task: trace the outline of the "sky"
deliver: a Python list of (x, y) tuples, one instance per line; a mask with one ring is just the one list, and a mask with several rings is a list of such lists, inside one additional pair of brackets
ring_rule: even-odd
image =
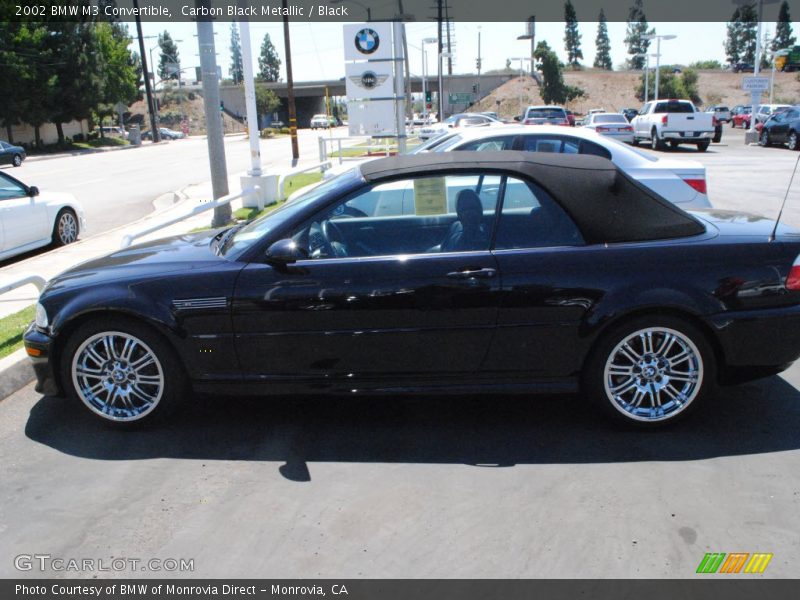
[[(294, 81), (338, 79), (344, 76), (343, 23), (304, 22), (290, 24)], [(456, 43), (454, 73), (475, 73), (475, 62), (478, 55), (478, 32), (481, 36), (482, 70), (503, 69), (508, 58), (528, 55), (530, 42), (516, 40), (517, 36), (524, 33), (525, 23), (488, 23), (457, 22), (454, 29)], [(726, 22), (714, 23), (651, 23), (657, 33), (678, 35), (676, 39), (662, 42), (661, 64), (688, 64), (695, 61), (715, 59), (725, 63), (723, 44), (726, 34)], [(188, 80), (194, 80), (194, 66), (199, 66), (195, 23), (154, 23), (143, 23), (144, 36), (155, 36), (166, 29), (177, 42), (182, 67)], [(413, 22), (406, 25), (411, 74), (419, 76), (422, 68), (421, 39), (436, 36), (436, 22)], [(282, 60), (281, 73), (285, 81), (283, 30), (282, 23), (261, 23), (250, 24), (254, 68), (257, 73), (257, 58), (264, 35), (268, 33)], [(562, 61), (567, 61), (564, 46), (564, 22), (538, 22), (536, 32), (536, 41), (543, 39), (556, 51)], [(230, 57), (230, 22), (219, 22), (214, 25), (218, 66), (222, 68), (223, 77), (229, 77)], [(626, 22), (608, 22), (613, 65), (616, 69), (627, 57), (624, 41)], [(580, 22), (579, 27), (582, 38), (583, 64), (591, 67), (595, 54), (596, 22)], [(435, 46), (428, 45), (428, 73), (436, 73)], [(764, 30), (774, 34), (774, 23), (764, 23)], [(146, 49), (156, 46), (156, 39), (145, 39)], [(159, 54), (157, 48), (152, 54), (157, 63)], [(138, 46), (134, 40), (131, 47), (138, 52)], [(133, 34), (136, 28), (131, 24), (129, 28)]]

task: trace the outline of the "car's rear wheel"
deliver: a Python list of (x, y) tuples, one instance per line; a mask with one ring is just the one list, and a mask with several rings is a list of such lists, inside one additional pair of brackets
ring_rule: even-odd
[(145, 325), (125, 319), (107, 318), (88, 322), (78, 327), (70, 336), (62, 355), (61, 374), (64, 386), (69, 395), (77, 399), (96, 416), (106, 423), (123, 428), (153, 422), (162, 418), (175, 406), (184, 392), (185, 384), (183, 369), (169, 345), (156, 333)]
[(639, 146), (639, 139), (634, 135), (632, 140), (631, 145), (635, 147)]
[(20, 167), (22, 163), (22, 159), (21, 155), (17, 154), (15, 154), (12, 159), (12, 163), (14, 167)]
[(52, 237), (52, 243), (56, 246), (63, 246), (75, 242), (79, 234), (79, 228), (77, 216), (73, 210), (65, 208), (58, 213), (54, 226)]
[(654, 127), (651, 133), (651, 148), (654, 150), (663, 150), (665, 147), (664, 142), (659, 138), (657, 130)]
[(792, 131), (790, 134), (787, 141), (787, 145), (789, 149), (795, 151), (800, 149), (800, 142), (797, 132)]
[(697, 147), (698, 151), (702, 152), (706, 152), (709, 147), (710, 143), (709, 141), (705, 141), (703, 142), (698, 142)]
[(605, 335), (592, 352), (584, 372), (584, 389), (593, 401), (609, 415), (635, 425), (647, 427), (670, 423), (684, 417), (712, 389), (715, 376), (714, 354), (703, 334), (692, 325), (679, 318), (653, 315), (633, 319)]

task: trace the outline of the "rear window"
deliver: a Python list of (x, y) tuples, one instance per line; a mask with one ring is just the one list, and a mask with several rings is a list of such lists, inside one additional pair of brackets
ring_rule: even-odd
[(622, 115), (612, 114), (607, 115), (598, 115), (593, 118), (593, 123), (622, 123), (627, 124), (628, 122), (626, 118)]
[(654, 112), (659, 113), (695, 113), (694, 107), (690, 102), (658, 102)]
[(526, 114), (526, 118), (530, 119), (535, 118), (546, 118), (550, 119), (557, 118), (565, 118), (566, 116), (564, 109), (556, 108), (529, 108)]

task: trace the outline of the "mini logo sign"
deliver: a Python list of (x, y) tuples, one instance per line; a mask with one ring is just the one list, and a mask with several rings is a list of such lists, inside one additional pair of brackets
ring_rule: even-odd
[(766, 569), (773, 556), (773, 553), (731, 553), (726, 555), (726, 553), (706, 553), (697, 568), (696, 572), (704, 574), (722, 573), (723, 574), (734, 574), (743, 573), (758, 574), (763, 573)]
[(356, 49), (363, 54), (373, 54), (379, 48), (380, 42), (380, 38), (376, 31), (370, 28), (363, 28), (357, 32), (354, 40)]
[(350, 80), (359, 87), (370, 90), (384, 83), (388, 77), (388, 75), (378, 75), (372, 71), (367, 71), (359, 76), (350, 76)]

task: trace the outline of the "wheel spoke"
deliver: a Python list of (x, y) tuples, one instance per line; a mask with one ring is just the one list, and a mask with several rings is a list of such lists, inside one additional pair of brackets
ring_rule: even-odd
[(690, 350), (685, 349), (674, 357), (667, 359), (671, 369), (676, 365), (681, 363), (691, 358), (693, 354)]
[(152, 355), (148, 354), (140, 358), (135, 362), (131, 366), (132, 369), (138, 373), (143, 369), (148, 366), (154, 363), (154, 359)]
[(610, 389), (613, 395), (620, 395), (636, 387), (636, 381), (631, 377), (624, 382)]
[(641, 359), (641, 355), (634, 350), (627, 342), (621, 346), (620, 351), (630, 360), (634, 363), (637, 363)]

